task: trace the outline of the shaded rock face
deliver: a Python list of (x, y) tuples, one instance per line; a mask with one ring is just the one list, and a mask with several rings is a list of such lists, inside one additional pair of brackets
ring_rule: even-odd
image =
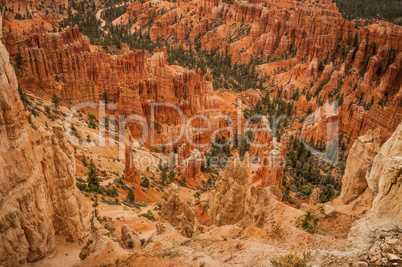
[(402, 226), (402, 124), (400, 124), (389, 140), (383, 145), (378, 153), (375, 157), (372, 164), (367, 173), (366, 177), (368, 186), (376, 195), (371, 208), (365, 217), (358, 221), (349, 234), (349, 240), (352, 247), (360, 249), (367, 249), (373, 243), (375, 239), (382, 235), (389, 235), (393, 233), (400, 233)]
[(366, 174), (374, 158), (377, 154), (379, 152), (381, 143), (380, 131), (378, 128), (373, 131), (368, 131), (365, 136), (360, 136), (355, 142), (349, 152), (349, 155), (346, 164), (345, 174), (342, 179), (342, 189), (340, 197), (344, 204), (348, 204), (365, 191), (368, 186), (366, 179)]
[(0, 182), (0, 243), (0, 265), (15, 266), (40, 259), (53, 250), (55, 245), (54, 234), (63, 234), (70, 240), (77, 240), (83, 237), (86, 229), (87, 211), (79, 191), (75, 186), (75, 164), (72, 147), (66, 142), (63, 129), (59, 127), (54, 127), (52, 132), (42, 127), (25, 109), (19, 98), (17, 90), (17, 81), (14, 70), (9, 62), (9, 55), (2, 43), (0, 43)]
[(201, 152), (196, 149), (194, 149), (190, 151), (190, 146), (185, 143), (183, 143), (178, 150), (178, 163), (180, 174), (187, 176), (185, 177), (194, 178), (198, 178), (201, 174), (201, 166), (202, 164), (201, 159)]
[(340, 109), (339, 113), (340, 123), (340, 132), (344, 134), (344, 136), (350, 135), (350, 140), (353, 141), (357, 140), (358, 136), (364, 135), (368, 130), (372, 130), (379, 128), (381, 133), (380, 137), (382, 145), (389, 138), (396, 129), (402, 118), (402, 109), (395, 106), (390, 106), (383, 109), (377, 106), (372, 107), (369, 111), (364, 111), (363, 108), (353, 104), (350, 109), (344, 103)]
[(171, 183), (168, 189), (169, 193), (169, 197), (167, 201), (164, 205), (162, 209), (160, 218), (159, 223), (168, 222), (174, 227), (182, 234), (188, 237), (192, 237), (194, 230), (195, 220), (195, 216), (194, 212), (188, 204), (184, 202), (181, 202), (179, 198), (180, 190), (179, 186), (177, 184)]

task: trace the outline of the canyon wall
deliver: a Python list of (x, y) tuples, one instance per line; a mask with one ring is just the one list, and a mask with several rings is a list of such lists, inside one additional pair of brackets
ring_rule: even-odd
[(402, 147), (402, 124), (400, 124), (397, 129), (385, 144), (383, 145), (373, 161), (367, 172), (366, 178), (368, 186), (372, 192), (376, 195), (371, 208), (367, 213), (365, 217), (358, 221), (349, 234), (349, 240), (352, 247), (362, 249), (368, 249), (372, 243), (383, 235), (391, 235), (394, 233), (399, 233), (402, 226)]
[(65, 235), (68, 240), (74, 241), (79, 240), (84, 236), (87, 223), (87, 210), (80, 193), (75, 185), (75, 164), (72, 147), (65, 140), (63, 127), (55, 126), (52, 130), (46, 129), (38, 123), (35, 119), (24, 107), (17, 90), (18, 85), (14, 70), (9, 61), (9, 55), (4, 45), (0, 42), (0, 167), (0, 236), (2, 241), (0, 245), (0, 265), (15, 266), (38, 260), (54, 250), (55, 242), (55, 234)]
[(365, 191), (368, 186), (366, 179), (366, 173), (372, 163), (374, 158), (380, 150), (381, 142), (380, 135), (380, 131), (377, 127), (377, 129), (373, 131), (368, 131), (365, 136), (360, 136), (355, 142), (350, 150), (346, 165), (345, 173), (342, 179), (342, 189), (340, 197), (343, 203), (347, 204), (355, 199)]

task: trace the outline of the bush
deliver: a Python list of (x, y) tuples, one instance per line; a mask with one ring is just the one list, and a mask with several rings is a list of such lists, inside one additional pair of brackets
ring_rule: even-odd
[(141, 186), (147, 188), (149, 188), (149, 179), (146, 177), (145, 176), (143, 180), (140, 185)]
[(61, 101), (61, 97), (60, 99), (56, 94), (53, 94), (51, 100), (57, 110), (59, 106), (59, 105)]
[(81, 191), (85, 191), (85, 190), (87, 187), (88, 186), (84, 183), (78, 182), (76, 184), (77, 188)]
[(290, 253), (285, 255), (274, 257), (271, 261), (272, 265), (275, 267), (305, 267), (310, 266), (307, 264), (310, 256), (310, 253), (303, 253), (302, 257), (296, 253)]
[[(319, 220), (315, 215), (313, 215), (309, 212), (308, 211), (305, 215), (305, 216), (302, 221), (302, 225), (301, 225), (303, 229), (308, 230), (313, 230), (316, 226)], [(313, 224), (310, 223), (312, 222)]]
[(152, 221), (156, 221), (155, 220), (154, 214), (150, 211), (152, 210), (148, 210), (148, 212), (143, 214), (140, 214), (140, 216), (144, 217)]
[(114, 197), (112, 196), (116, 196), (118, 195), (118, 191), (117, 191), (116, 187), (113, 186), (112, 188), (108, 188), (106, 191), (106, 194), (109, 196)]

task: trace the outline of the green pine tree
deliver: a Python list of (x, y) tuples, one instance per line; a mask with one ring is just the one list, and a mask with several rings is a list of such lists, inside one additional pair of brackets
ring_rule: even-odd
[(88, 165), (86, 161), (86, 157), (84, 154), (83, 157), (82, 162), (85, 167), (89, 166)]
[(175, 181), (175, 173), (172, 169), (169, 174), (169, 181), (171, 182)]
[(21, 68), (23, 65), (23, 59), (20, 53), (17, 53), (14, 58), (14, 60), (16, 64), (17, 69), (21, 69)]
[(130, 187), (127, 197), (127, 200), (131, 203), (133, 203), (135, 201), (135, 197), (134, 192)]
[(89, 186), (91, 190), (96, 190), (99, 186), (99, 182), (97, 173), (98, 173), (97, 169), (92, 159), (91, 159), (90, 163), (88, 167), (89, 170), (87, 179), (88, 185)]
[(20, 96), (20, 98), (24, 104), (30, 104), (30, 101), (29, 101), (27, 96), (22, 90), (21, 86), (19, 84), (18, 86), (18, 92)]
[(104, 102), (106, 106), (108, 103), (108, 95), (106, 90), (104, 90), (102, 99)]
[(52, 97), (51, 102), (52, 100), (52, 102), (55, 106), (56, 109), (58, 109), (61, 99), (62, 98), (60, 98), (55, 94), (53, 94)]
[(106, 116), (105, 119), (105, 129), (108, 130), (109, 130), (109, 116)]
[(160, 177), (161, 175), (162, 184), (166, 184), (165, 183), (167, 179), (166, 169), (165, 171), (164, 167), (161, 172), (161, 173)]

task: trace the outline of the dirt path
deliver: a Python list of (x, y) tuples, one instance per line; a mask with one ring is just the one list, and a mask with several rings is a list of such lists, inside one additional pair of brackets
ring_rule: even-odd
[[(96, 12), (96, 19), (100, 20), (101, 21), (101, 25), (102, 29), (106, 24), (106, 20), (105, 22), (101, 17), (102, 12), (106, 9), (104, 8), (100, 9)], [(122, 6), (126, 4), (130, 4), (132, 2), (129, 2), (125, 3), (117, 4), (113, 7), (118, 7)], [(109, 6), (108, 8), (110, 8)]]
[(50, 255), (42, 260), (30, 264), (31, 267), (62, 267), (79, 266), (81, 261), (79, 256), (81, 249), (81, 245), (77, 243), (66, 242), (65, 237), (56, 236), (56, 241), (55, 252)]
[(96, 18), (101, 21), (101, 27), (103, 27), (107, 24), (106, 23), (101, 17), (101, 14), (104, 9), (99, 9), (96, 13)]

